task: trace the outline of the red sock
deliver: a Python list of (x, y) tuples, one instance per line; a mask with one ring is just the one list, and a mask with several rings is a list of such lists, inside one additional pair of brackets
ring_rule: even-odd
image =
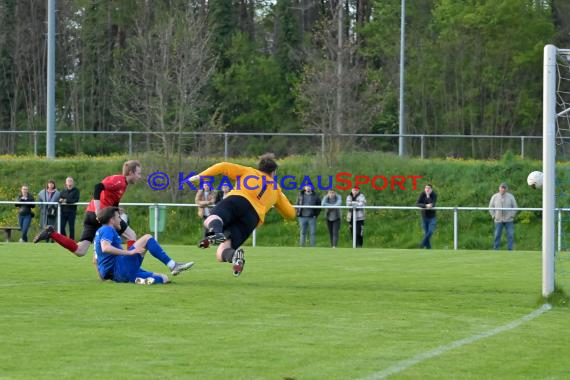
[(78, 244), (73, 240), (57, 232), (53, 232), (50, 236), (50, 237), (63, 247), (74, 253), (76, 252), (78, 248)]

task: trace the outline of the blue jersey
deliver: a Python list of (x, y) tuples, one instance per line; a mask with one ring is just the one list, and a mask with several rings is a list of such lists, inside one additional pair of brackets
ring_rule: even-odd
[(122, 249), (121, 243), (122, 243), (118, 233), (112, 226), (106, 225), (98, 229), (94, 240), (95, 246), (95, 251), (97, 255), (97, 262), (98, 270), (102, 278), (105, 278), (109, 272), (113, 270), (116, 258), (119, 256), (102, 252), (101, 241), (104, 240), (110, 242), (113, 247), (120, 249)]

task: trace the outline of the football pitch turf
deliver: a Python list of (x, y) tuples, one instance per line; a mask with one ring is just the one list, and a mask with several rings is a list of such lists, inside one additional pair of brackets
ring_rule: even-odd
[[(131, 378), (232, 379), (471, 379), (567, 379), (570, 373), (570, 308), (558, 305), (546, 313), (541, 307), (541, 261), (540, 252), (444, 251), (302, 248), (246, 248), (246, 267), (241, 277), (233, 278), (230, 265), (215, 262), (214, 249), (203, 251), (188, 246), (165, 246), (173, 259), (197, 262), (193, 269), (176, 277), (171, 285), (144, 286), (97, 281), (90, 257), (77, 258), (55, 244), (0, 244), (0, 379), (25, 378), (52, 378), (127, 379)], [(148, 254), (142, 267), (163, 273), (166, 268)], [(569, 281), (570, 274), (564, 274), (560, 281)]]

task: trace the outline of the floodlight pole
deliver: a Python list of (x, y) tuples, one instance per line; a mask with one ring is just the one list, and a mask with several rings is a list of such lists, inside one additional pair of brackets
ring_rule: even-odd
[(555, 97), (556, 85), (556, 64), (557, 48), (551, 44), (544, 47), (543, 90), (543, 205), (542, 236), (542, 295), (545, 297), (549, 296), (554, 290), (554, 268), (555, 246), (555, 158), (556, 146), (555, 142), (556, 116), (556, 101)]
[(55, 114), (55, 16), (56, 0), (48, 0), (48, 25), (47, 48), (47, 89), (46, 126), (46, 156), (49, 160), (55, 158), (55, 123), (56, 119)]
[(344, 13), (343, 2), (339, 1), (338, 4), (338, 16), (337, 23), (338, 21), (337, 34), (337, 60), (336, 71), (337, 77), (336, 100), (335, 118), (336, 132), (341, 135), (343, 127), (342, 121), (343, 93), (342, 95), (343, 61), (343, 39)]
[(399, 156), (405, 155), (405, 141), (404, 134), (406, 133), (405, 122), (405, 117), (404, 113), (405, 107), (404, 93), (405, 77), (405, 55), (404, 51), (405, 47), (405, 0), (401, 0), (401, 23), (400, 46), (400, 77), (399, 100)]

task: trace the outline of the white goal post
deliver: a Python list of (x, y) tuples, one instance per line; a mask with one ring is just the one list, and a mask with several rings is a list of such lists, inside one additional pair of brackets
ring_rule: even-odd
[[(560, 80), (558, 66), (559, 56), (570, 57), (570, 49), (560, 49), (553, 45), (545, 45), (544, 50), (543, 89), (543, 171), (544, 175), (543, 186), (543, 210), (542, 233), (542, 295), (547, 298), (555, 289), (555, 274), (554, 270), (555, 256), (555, 216), (556, 201), (555, 197), (556, 177), (556, 143), (558, 118), (568, 115), (570, 108), (566, 108), (566, 101), (561, 102), (561, 111), (557, 110), (559, 92)], [(570, 66), (570, 60), (567, 64)]]

